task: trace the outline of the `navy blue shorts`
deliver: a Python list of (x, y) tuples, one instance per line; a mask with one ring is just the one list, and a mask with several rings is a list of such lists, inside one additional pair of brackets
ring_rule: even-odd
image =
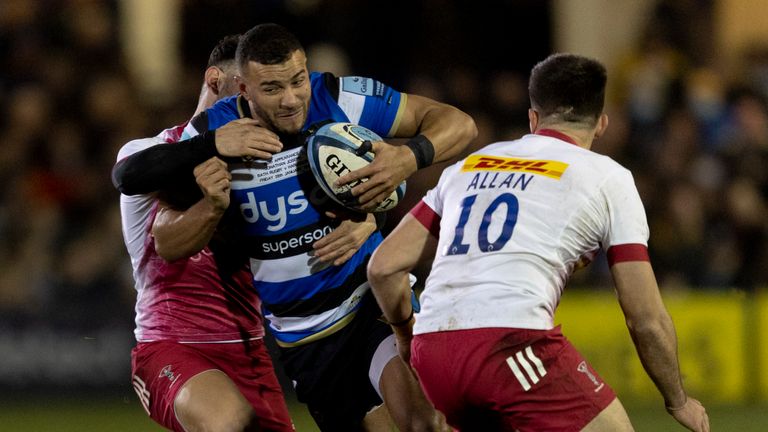
[(381, 320), (382, 314), (370, 291), (363, 299), (361, 306), (353, 320), (343, 328), (335, 333), (322, 339), (296, 347), (280, 348), (280, 360), (288, 377), (293, 380), (298, 400), (306, 404), (310, 413), (322, 431), (342, 432), (359, 430), (362, 421), (368, 411), (382, 403), (380, 396), (371, 384), (369, 377), (369, 370), (373, 356), (382, 341), (392, 334), (391, 328)]

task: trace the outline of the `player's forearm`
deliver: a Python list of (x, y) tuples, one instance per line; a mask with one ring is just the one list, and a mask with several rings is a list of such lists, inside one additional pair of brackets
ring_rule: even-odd
[(679, 366), (677, 351), (677, 340), (673, 323), (668, 314), (664, 313), (658, 319), (646, 320), (637, 323), (627, 322), (628, 327), (642, 364), (648, 374), (662, 395), (668, 407), (678, 407), (683, 405), (687, 399), (683, 386)]
[(185, 141), (167, 145), (157, 145), (138, 152), (120, 161), (113, 167), (112, 178), (114, 186), (122, 193), (126, 195), (146, 194), (167, 188), (181, 177), (190, 173), (196, 165), (216, 155), (215, 132), (209, 131)]
[(434, 149), (434, 155), (432, 163), (444, 162), (460, 155), (472, 140), (476, 137), (478, 132), (474, 120), (467, 114), (449, 105), (439, 104), (430, 109), (425, 115), (418, 133), (423, 135), (431, 142)]
[(168, 261), (189, 257), (199, 252), (209, 243), (224, 212), (223, 210), (214, 208), (207, 200), (202, 199), (186, 210), (182, 211), (164, 207), (157, 214), (152, 230), (155, 240), (155, 247), (159, 256)]
[(378, 303), (387, 322), (396, 324), (409, 321), (413, 314), (413, 310), (411, 302), (411, 294), (409, 279), (409, 273), (406, 271), (400, 271), (393, 274), (383, 275), (369, 272), (369, 281), (371, 285), (373, 293)]

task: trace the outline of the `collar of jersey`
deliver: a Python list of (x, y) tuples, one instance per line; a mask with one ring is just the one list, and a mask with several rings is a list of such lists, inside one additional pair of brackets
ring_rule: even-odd
[(237, 98), (237, 107), (238, 113), (240, 118), (252, 118), (251, 111), (247, 100), (246, 100), (241, 93)]
[(548, 136), (549, 137), (556, 138), (574, 145), (578, 145), (572, 138), (565, 134), (556, 130), (552, 129), (540, 129), (535, 132), (536, 135)]

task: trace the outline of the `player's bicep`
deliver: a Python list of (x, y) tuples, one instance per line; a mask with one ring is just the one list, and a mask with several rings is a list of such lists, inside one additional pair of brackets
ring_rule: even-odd
[(413, 137), (418, 133), (421, 127), (421, 123), (427, 112), (440, 106), (440, 103), (426, 97), (412, 94), (408, 94), (401, 103), (404, 105), (401, 108), (402, 111), (399, 122), (393, 136), (396, 137)]
[(434, 255), (437, 244), (437, 240), (424, 225), (411, 214), (407, 214), (376, 250), (372, 258), (369, 273), (379, 276), (388, 276), (398, 273), (411, 271), (421, 260), (431, 259)]

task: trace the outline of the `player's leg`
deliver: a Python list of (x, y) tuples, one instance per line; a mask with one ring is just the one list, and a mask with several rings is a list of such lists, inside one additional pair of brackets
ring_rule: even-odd
[[(206, 356), (201, 354), (199, 346), (163, 341), (139, 344), (132, 352), (133, 385), (140, 400), (151, 418), (166, 428), (180, 432), (200, 430), (202, 426), (208, 424), (221, 425), (231, 424), (231, 417), (241, 422), (241, 430), (245, 430), (252, 417), (248, 412), (251, 408), (232, 381)], [(225, 409), (218, 411), (208, 409), (208, 399), (216, 399), (214, 403), (222, 402), (228, 404)], [(214, 428), (206, 430), (238, 430)]]
[(427, 399), (409, 366), (399, 356), (393, 334), (381, 342), (373, 357), (369, 374), (372, 383), (378, 383), (378, 388), (392, 419), (399, 429), (405, 431), (434, 431), (449, 430), (444, 418)]
[(258, 426), (257, 417), (251, 406), (232, 381), (225, 373), (219, 370), (209, 370), (200, 373), (189, 379), (181, 388), (177, 394), (174, 403), (174, 411), (179, 422), (187, 432), (208, 431), (262, 431)]
[(396, 427), (385, 405), (382, 404), (376, 407), (375, 407), (366, 414), (363, 420), (362, 426), (362, 430), (367, 432), (382, 431), (394, 431)]
[(634, 430), (627, 414), (621, 403), (617, 397), (596, 417), (582, 429), (582, 432), (633, 432)]
[(534, 432), (542, 430), (581, 430), (591, 424), (599, 431), (632, 431), (631, 426), (613, 391), (602, 379), (557, 328), (547, 330), (505, 329), (483, 329), (463, 337), (486, 341), (483, 348), (475, 351), (479, 354), (469, 362), (473, 369), (481, 369), (485, 371), (473, 384), (473, 393), (487, 395), (486, 404), (501, 414), (507, 429), (523, 432)]
[[(382, 404), (382, 399), (370, 382), (369, 375), (370, 360), (379, 342), (389, 335), (384, 333), (385, 328), (379, 327), (380, 333), (372, 331), (378, 315), (369, 315), (370, 304), (364, 303), (363, 309), (359, 310), (353, 320), (333, 334), (311, 342), (292, 347), (280, 346), (280, 360), (287, 375), (293, 381), (298, 400), (306, 405), (310, 414), (320, 430), (324, 432), (359, 431), (363, 426), (366, 415)], [(387, 421), (376, 415), (382, 411), (377, 410), (371, 414), (372, 428)], [(386, 429), (371, 429), (391, 432), (385, 426), (380, 426)], [(375, 301), (372, 297), (370, 301), (375, 305)]]
[(263, 338), (232, 344), (217, 344), (213, 346), (216, 350), (208, 349), (206, 354), (228, 375), (251, 406), (256, 415), (259, 426), (264, 430), (269, 431), (292, 432), (294, 429), (285, 400), (282, 388), (275, 373), (273, 363)]

